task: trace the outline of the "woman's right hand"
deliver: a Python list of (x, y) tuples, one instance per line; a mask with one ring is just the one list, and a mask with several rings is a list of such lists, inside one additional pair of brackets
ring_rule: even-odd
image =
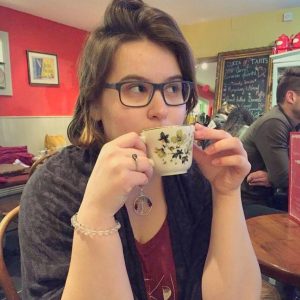
[[(129, 194), (134, 187), (147, 184), (153, 173), (153, 167), (151, 162), (146, 155), (146, 146), (137, 133), (132, 132), (123, 135), (105, 144), (102, 148), (90, 177), (88, 181), (83, 200), (80, 210), (88, 209), (98, 215), (106, 217), (112, 217), (125, 203)], [(137, 157), (136, 163), (132, 157), (134, 153)]]

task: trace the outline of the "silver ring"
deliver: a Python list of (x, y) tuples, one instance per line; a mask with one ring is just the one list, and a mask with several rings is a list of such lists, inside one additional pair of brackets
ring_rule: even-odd
[(133, 159), (135, 163), (136, 171), (138, 170), (137, 158), (138, 158), (137, 154), (133, 153), (135, 154), (132, 154), (132, 159)]

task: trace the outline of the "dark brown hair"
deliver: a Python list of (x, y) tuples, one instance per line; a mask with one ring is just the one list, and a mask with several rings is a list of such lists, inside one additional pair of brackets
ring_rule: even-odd
[(278, 83), (276, 95), (277, 101), (278, 104), (283, 103), (285, 96), (287, 91), (290, 90), (297, 92), (299, 92), (300, 90), (300, 67), (296, 67), (294, 68), (290, 68), (286, 70), (285, 71), (281, 77), (279, 78)]
[(233, 136), (239, 136), (240, 131), (243, 126), (249, 126), (254, 122), (254, 118), (252, 115), (246, 108), (238, 106), (239, 107), (236, 107), (230, 112), (226, 121), (224, 124), (222, 129), (228, 132)]
[(103, 25), (95, 29), (90, 35), (87, 41), (80, 61), (79, 74), (79, 95), (77, 101), (73, 118), (68, 128), (68, 136), (73, 145), (88, 146), (93, 143), (101, 145), (105, 142), (101, 122), (97, 121), (93, 118), (91, 113), (93, 104), (98, 100), (102, 92), (104, 83), (112, 65), (112, 60), (117, 49), (125, 42), (137, 40), (145, 38), (170, 50), (176, 57), (184, 80), (186, 80), (194, 82), (194, 88), (190, 98), (187, 104), (187, 113), (191, 111), (197, 102), (197, 98), (195, 84), (195, 77), (194, 62), (192, 54), (187, 42), (174, 19), (163, 11), (149, 6), (140, 0), (114, 0), (108, 7), (105, 12)]

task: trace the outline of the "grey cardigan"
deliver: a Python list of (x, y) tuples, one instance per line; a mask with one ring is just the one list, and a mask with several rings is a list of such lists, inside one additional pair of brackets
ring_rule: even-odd
[[(69, 146), (36, 171), (27, 183), (22, 196), (19, 223), (19, 234), (21, 253), (22, 281), (23, 289), (22, 298), (26, 300), (43, 299), (60, 299), (62, 294), (69, 267), (73, 234), (73, 230), (70, 224), (70, 218), (79, 209), (88, 179), (90, 175), (99, 152), (96, 147), (86, 150), (73, 146)], [(194, 164), (187, 174), (181, 175), (164, 177), (163, 181), (168, 210), (167, 219), (170, 232), (172, 248), (175, 262), (179, 300), (201, 300), (201, 281), (210, 238), (212, 213), (211, 192), (210, 185), (200, 173)], [(124, 206), (115, 216), (122, 226), (119, 232), (121, 238), (127, 270), (134, 295), (136, 300), (147, 300), (141, 266), (135, 245), (135, 241), (126, 208)]]

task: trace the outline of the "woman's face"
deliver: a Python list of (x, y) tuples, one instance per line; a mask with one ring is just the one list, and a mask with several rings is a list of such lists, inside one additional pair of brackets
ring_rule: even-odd
[(297, 90), (297, 92), (294, 91), (294, 102), (292, 106), (292, 115), (293, 119), (297, 122), (300, 122), (300, 94)]
[[(118, 90), (105, 88), (100, 97), (98, 104), (94, 108), (95, 117), (102, 122), (105, 136), (107, 141), (114, 139), (119, 136), (132, 131), (139, 133), (144, 129), (154, 127), (178, 124), (183, 124), (186, 114), (186, 105), (172, 107), (166, 105), (160, 91), (156, 90), (149, 105), (145, 107), (135, 108), (125, 106), (120, 103)], [(115, 54), (110, 72), (106, 80), (107, 83), (115, 83), (126, 80), (138, 79), (154, 83), (162, 83), (167, 82), (175, 78), (181, 78), (181, 72), (178, 63), (174, 54), (167, 49), (146, 39), (135, 41), (125, 43), (119, 47)]]

